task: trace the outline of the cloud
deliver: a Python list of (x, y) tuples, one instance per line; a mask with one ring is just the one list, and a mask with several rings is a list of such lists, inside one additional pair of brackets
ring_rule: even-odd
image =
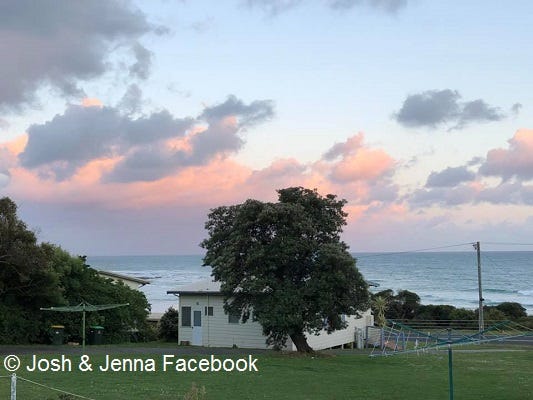
[(196, 124), (204, 121), (208, 124), (206, 128), (199, 126), (184, 135), (184, 140), (172, 143), (157, 143), (149, 147), (138, 148), (127, 154), (106, 177), (107, 182), (129, 182), (137, 180), (150, 181), (159, 179), (175, 172), (180, 168), (191, 166), (205, 165), (216, 157), (225, 157), (240, 150), (244, 144), (244, 140), (240, 137), (240, 133), (247, 128), (268, 120), (273, 116), (274, 112), (272, 102), (268, 100), (259, 100), (246, 104), (241, 100), (230, 94), (225, 102), (206, 108), (195, 120)]
[(442, 90), (429, 90), (418, 94), (414, 94), (407, 96), (400, 110), (396, 113), (394, 117), (397, 122), (407, 127), (419, 127), (436, 128), (442, 125), (451, 125), (450, 130), (457, 129), (461, 129), (471, 123), (478, 122), (476, 123), (499, 121), (507, 117), (499, 108), (488, 105), (484, 100), (480, 99), (464, 102), (460, 102), (461, 96), (458, 91), (447, 89)]
[[(7, 189), (16, 197), (33, 201), (60, 204), (98, 204), (104, 208), (134, 208), (173, 204), (177, 206), (201, 204), (205, 208), (242, 201), (250, 197), (275, 200), (275, 189), (291, 186), (316, 188), (324, 193), (334, 193), (349, 200), (351, 219), (360, 218), (368, 212), (379, 212), (398, 202), (398, 186), (391, 180), (392, 168), (384, 170), (379, 167), (385, 153), (387, 160), (393, 160), (383, 150), (370, 147), (364, 142), (364, 134), (359, 134), (333, 146), (327, 153), (337, 153), (336, 157), (327, 160), (323, 157), (314, 162), (302, 163), (294, 159), (281, 159), (262, 169), (253, 170), (232, 160), (230, 156), (241, 148), (243, 143), (239, 135), (239, 121), (247, 124), (251, 120), (258, 122), (254, 115), (271, 115), (266, 112), (258, 113), (253, 103), (245, 103), (235, 109), (224, 103), (203, 110), (200, 116), (209, 115), (209, 124), (199, 117), (180, 135), (169, 137), (165, 134), (150, 142), (141, 142), (137, 136), (130, 137), (137, 125), (158, 126), (157, 121), (150, 116), (134, 119), (121, 115), (113, 108), (96, 106), (87, 108), (72, 106), (65, 115), (56, 117), (64, 121), (51, 121), (38, 127), (57, 134), (39, 143), (35, 141), (36, 130), (29, 133), (26, 148), (13, 154), (15, 163), (8, 168), (11, 176)], [(78, 127), (74, 115), (78, 113), (92, 122), (92, 130), (74, 134), (71, 141), (80, 147), (66, 146), (63, 142), (67, 134), (63, 126)], [(357, 176), (342, 181), (336, 175), (349, 159), (350, 168), (359, 172)], [(63, 145), (61, 154), (72, 154), (69, 158), (64, 155), (60, 158), (48, 149)], [(220, 110), (238, 110), (241, 114), (227, 116)], [(121, 129), (101, 129), (105, 121)], [(22, 160), (27, 163), (29, 159), (39, 165), (31, 168), (22, 164)], [(85, 137), (94, 130), (100, 132), (95, 139)], [(68, 174), (59, 167), (70, 168)], [(150, 130), (140, 129), (149, 135)], [(373, 155), (378, 159), (372, 163)], [(211, 139), (219, 134), (219, 139)], [(43, 158), (37, 160), (35, 154)]]
[(250, 7), (259, 7), (261, 8), (270, 15), (274, 16), (291, 9), (300, 4), (303, 0), (246, 0), (246, 4)]
[(137, 61), (132, 67), (132, 73), (139, 77), (144, 77), (148, 74), (149, 60), (149, 52), (138, 43), (138, 39), (148, 32), (161, 33), (161, 29), (150, 24), (143, 13), (130, 7), (129, 3), (116, 0), (98, 0), (87, 2), (81, 2), (65, 0), (53, 1), (22, 1), (0, 3), (0, 52), (3, 56), (0, 65), (0, 108), (15, 109), (20, 108), (22, 104), (33, 102), (36, 91), (43, 85), (49, 85), (65, 96), (83, 96), (83, 90), (78, 86), (79, 82), (99, 77), (113, 67), (108, 59), (117, 46), (131, 46)]
[(229, 116), (236, 116), (239, 120), (239, 126), (242, 128), (266, 121), (272, 118), (274, 114), (273, 102), (270, 100), (257, 100), (247, 105), (241, 100), (233, 95), (229, 95), (225, 102), (211, 107), (207, 107), (199, 117), (200, 119), (204, 119), (209, 123), (221, 120)]
[(461, 183), (474, 180), (476, 175), (465, 167), (461, 166), (462, 167), (449, 167), (444, 170), (440, 172), (432, 172), (429, 176), (426, 183), (426, 187), (449, 187), (456, 186)]
[(132, 77), (136, 77), (144, 80), (148, 78), (152, 61), (153, 53), (140, 44), (141, 43), (136, 42), (132, 47), (135, 56), (136, 62), (131, 66), (129, 70)]
[(331, 7), (335, 9), (350, 9), (354, 7), (363, 5), (390, 13), (396, 13), (401, 9), (407, 6), (409, 0), (329, 0), (328, 2)]
[(4, 188), (5, 187), (9, 184), (10, 180), (10, 176), (6, 173), (4, 172), (0, 172), (0, 188)]
[(195, 22), (190, 25), (190, 28), (196, 32), (196, 33), (201, 34), (205, 33), (211, 29), (215, 24), (215, 19), (212, 17), (206, 17), (205, 19), (199, 20)]
[[(533, 130), (522, 129), (516, 132), (514, 136), (508, 141), (509, 145), (507, 149), (497, 148), (488, 151), (486, 158), (476, 157), (463, 166), (455, 167), (449, 167), (439, 172), (433, 172), (429, 175), (425, 188), (415, 190), (405, 196), (406, 200), (415, 208), (435, 205), (446, 206), (487, 203), (492, 204), (521, 205), (533, 205), (533, 185), (527, 183), (533, 180)], [(494, 177), (500, 178), (500, 182), (495, 182)], [(477, 167), (477, 171), (473, 173), (472, 169)]]
[(383, 150), (369, 148), (363, 145), (364, 135), (361, 133), (350, 138), (343, 143), (337, 143), (323, 155), (324, 161), (331, 161), (338, 159), (333, 166), (330, 176), (333, 181), (339, 182), (362, 181), (374, 181), (392, 172), (394, 165), (394, 160)]
[(31, 169), (39, 168), (45, 175), (61, 180), (72, 176), (78, 168), (97, 158), (120, 156), (134, 146), (148, 144), (176, 136), (183, 136), (185, 132), (193, 123), (192, 119), (176, 119), (167, 111), (162, 111), (135, 119), (121, 114), (115, 107), (86, 107), (70, 105), (63, 115), (57, 115), (50, 121), (43, 124), (30, 126), (28, 130), (28, 142), (24, 150), (19, 157), (23, 167)]
[(142, 103), (142, 91), (137, 84), (132, 84), (127, 88), (126, 92), (120, 101), (117, 107), (123, 111), (127, 114), (133, 114), (140, 111)]
[(493, 149), (488, 152), (485, 162), (480, 167), (479, 172), (486, 176), (497, 176), (506, 180), (514, 177), (526, 180), (533, 179), (533, 130), (522, 129), (516, 132), (513, 138), (508, 141), (509, 145), (508, 149)]
[(127, 182), (156, 180), (175, 172), (178, 168), (205, 164), (216, 157), (225, 157), (241, 149), (244, 144), (241, 133), (248, 128), (270, 119), (274, 114), (272, 102), (266, 100), (254, 101), (248, 104), (231, 95), (224, 102), (206, 108), (196, 117), (176, 118), (165, 110), (135, 118), (131, 114), (137, 110), (142, 94), (137, 85), (131, 85), (117, 107), (100, 106), (98, 102), (86, 100), (86, 106), (70, 105), (64, 113), (43, 124), (34, 124), (28, 128), (28, 143), (19, 157), (22, 167), (35, 170), (42, 176), (48, 179), (65, 180), (74, 175), (80, 168), (96, 159), (114, 159), (114, 167), (106, 173), (105, 182)]
[(417, 189), (409, 196), (410, 204), (416, 207), (428, 207), (433, 205), (448, 206), (457, 206), (474, 201), (476, 194), (476, 186), (461, 184), (453, 188), (440, 187), (429, 189)]
[[(409, 0), (324, 0), (323, 3), (328, 7), (335, 10), (347, 10), (356, 7), (364, 6), (389, 13), (394, 13), (407, 6)], [(247, 0), (246, 3), (249, 7), (257, 7), (261, 8), (271, 16), (275, 16), (294, 8), (304, 3), (304, 0)]]
[[(120, 230), (118, 248), (131, 249), (131, 243), (144, 243), (137, 228), (139, 219), (153, 221), (145, 227), (144, 235), (154, 227), (154, 232), (169, 232), (183, 221), (189, 221), (195, 245), (201, 240), (202, 227), (209, 209), (220, 205), (240, 203), (248, 198), (256, 198), (266, 201), (275, 201), (277, 189), (290, 186), (301, 186), (318, 189), (322, 194), (333, 193), (348, 200), (346, 209), (350, 223), (356, 220), (365, 221), (363, 227), (372, 226), (376, 220), (393, 216), (400, 219), (408, 212), (398, 199), (398, 187), (392, 180), (393, 165), (377, 174), (366, 171), (372, 155), (377, 155), (378, 165), (385, 151), (366, 144), (363, 134), (355, 135), (325, 151), (328, 155), (306, 164), (291, 158), (276, 160), (264, 168), (254, 170), (233, 160), (231, 155), (241, 143), (230, 141), (209, 150), (193, 140), (210, 129), (218, 131), (225, 128), (229, 137), (238, 137), (239, 121), (250, 121), (246, 114), (226, 116), (224, 112), (210, 113), (203, 111), (198, 115), (210, 114), (209, 121), (196, 117), (192, 126), (181, 136), (162, 139), (140, 145), (138, 136), (132, 139), (122, 130), (122, 135), (102, 135), (100, 142), (106, 143), (103, 155), (101, 149), (86, 156), (89, 160), (77, 167), (69, 177), (59, 181), (43, 177), (42, 170), (48, 168), (50, 162), (34, 168), (23, 167), (17, 157), (9, 170), (11, 176), (6, 184), (1, 176), (5, 192), (24, 205), (47, 215), (47, 222), (35, 221), (47, 232), (69, 229), (63, 221), (53, 225), (53, 219), (64, 220), (66, 209), (75, 212), (75, 220), (84, 222), (78, 246), (83, 246), (83, 242), (99, 243), (101, 249)], [(103, 114), (112, 112), (110, 119), (128, 126), (135, 125), (134, 119), (120, 115), (114, 108), (95, 106), (87, 109), (76, 107), (68, 112), (90, 112), (91, 117), (101, 122)], [(334, 173), (346, 160), (354, 158), (352, 168), (365, 172), (358, 175), (357, 179), (339, 180), (333, 179)], [(49, 235), (48, 239), (58, 241), (67, 246), (75, 242), (61, 237), (55, 239)], [(256, 115), (248, 102), (239, 111)], [(208, 107), (209, 111), (226, 109), (219, 105)], [(117, 169), (123, 162), (132, 163), (122, 170)], [(110, 232), (102, 233), (107, 223), (112, 225)], [(154, 215), (154, 220), (139, 215)], [(139, 120), (147, 121), (151, 116), (144, 116)], [(79, 157), (85, 156), (76, 148)], [(190, 235), (183, 240), (192, 241)], [(53, 138), (56, 144), (62, 142)]]
[(533, 186), (525, 185), (519, 182), (503, 182), (499, 185), (492, 188), (487, 188), (479, 193), (477, 200), (480, 202), (487, 202), (493, 204), (518, 204), (533, 205)]
[(516, 103), (512, 105), (511, 109), (511, 113), (514, 115), (518, 115), (520, 112), (523, 106), (521, 103)]

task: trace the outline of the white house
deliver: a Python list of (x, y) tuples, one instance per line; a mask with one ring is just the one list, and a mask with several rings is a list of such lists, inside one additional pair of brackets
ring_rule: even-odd
[[(240, 317), (226, 314), (223, 307), (223, 296), (220, 292), (220, 283), (207, 280), (171, 291), (167, 291), (167, 294), (173, 294), (179, 297), (179, 324), (178, 343), (209, 347), (269, 348), (266, 344), (266, 338), (262, 333), (262, 328), (260, 323), (249, 320), (245, 323), (240, 322)], [(373, 316), (369, 310), (362, 314), (361, 318), (346, 315), (347, 328), (328, 334), (325, 330), (318, 335), (307, 335), (308, 343), (314, 350), (319, 350), (357, 342), (356, 334), (361, 338), (366, 327), (373, 324)], [(287, 349), (297, 350), (289, 339), (287, 343)]]
[(122, 282), (126, 285), (133, 289), (138, 289), (145, 285), (150, 284), (150, 281), (143, 279), (131, 276), (103, 270), (97, 270), (99, 276), (113, 280), (115, 282)]

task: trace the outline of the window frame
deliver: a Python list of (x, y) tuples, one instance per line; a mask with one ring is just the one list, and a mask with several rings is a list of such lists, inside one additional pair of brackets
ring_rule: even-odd
[(192, 307), (188, 306), (182, 306), (181, 309), (181, 326), (184, 327), (192, 327)]

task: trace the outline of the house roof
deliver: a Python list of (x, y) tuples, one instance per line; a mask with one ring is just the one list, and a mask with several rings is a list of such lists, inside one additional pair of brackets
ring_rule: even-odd
[(167, 291), (167, 294), (181, 295), (182, 294), (221, 294), (220, 289), (221, 283), (211, 280), (205, 280), (186, 285), (174, 290)]
[[(221, 294), (220, 288), (222, 283), (216, 281), (210, 280), (204, 280), (200, 281), (177, 288), (179, 289), (171, 290), (167, 291), (167, 294), (172, 294), (176, 295), (185, 294)], [(367, 281), (368, 285), (378, 287), (379, 284), (371, 281)]]
[(131, 276), (116, 273), (107, 271), (99, 270), (98, 269), (98, 274), (101, 276), (113, 279), (116, 279), (124, 281), (128, 281), (136, 283), (142, 285), (150, 284), (150, 281), (143, 279)]

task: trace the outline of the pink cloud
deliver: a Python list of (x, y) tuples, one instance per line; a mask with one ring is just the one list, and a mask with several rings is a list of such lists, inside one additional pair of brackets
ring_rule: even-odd
[(341, 182), (360, 181), (373, 181), (392, 171), (394, 164), (394, 160), (384, 151), (364, 148), (360, 148), (356, 153), (346, 156), (334, 166), (331, 176), (334, 180)]
[[(212, 206), (235, 203), (251, 197), (275, 201), (277, 189), (290, 186), (302, 186), (316, 189), (323, 193), (336, 193), (350, 202), (354, 214), (360, 215), (373, 200), (371, 196), (380, 185), (387, 186), (390, 182), (382, 178), (392, 169), (393, 161), (383, 150), (366, 148), (363, 135), (358, 133), (333, 149), (340, 149), (339, 154), (341, 158), (335, 161), (319, 161), (305, 165), (294, 159), (280, 159), (263, 169), (255, 171), (221, 154), (205, 165), (186, 167), (169, 176), (157, 180), (144, 182), (112, 182), (102, 183), (102, 178), (116, 167), (123, 160), (122, 156), (95, 158), (82, 166), (68, 179), (57, 181), (43, 177), (40, 170), (25, 169), (19, 166), (13, 169), (9, 191), (18, 197), (51, 203), (98, 204), (105, 208), (126, 208), (153, 207), (172, 204), (193, 206), (197, 205)], [(185, 150), (190, 149), (190, 139), (204, 132), (205, 127), (194, 127), (185, 137), (168, 139), (164, 147)], [(15, 154), (22, 152), (27, 141), (26, 136), (8, 144)], [(235, 118), (225, 118), (223, 123), (231, 127), (235, 124)], [(345, 175), (353, 178), (355, 173), (357, 179), (342, 179)]]
[(509, 140), (509, 145), (507, 149), (493, 149), (488, 152), (486, 161), (480, 168), (480, 172), (484, 175), (499, 176), (504, 179), (508, 179), (514, 176), (523, 179), (533, 179), (533, 130), (522, 129), (517, 131), (512, 139)]
[(85, 97), (87, 98), (83, 98), (82, 102), (82, 106), (85, 107), (103, 107), (103, 102), (100, 100), (96, 98), (91, 98)]
[(371, 148), (364, 143), (364, 133), (359, 133), (349, 138), (344, 142), (333, 145), (324, 155), (322, 160), (329, 163), (331, 168), (330, 175), (332, 180), (341, 183), (346, 183), (358, 181), (375, 181), (391, 172), (395, 164), (393, 159), (384, 150)]

